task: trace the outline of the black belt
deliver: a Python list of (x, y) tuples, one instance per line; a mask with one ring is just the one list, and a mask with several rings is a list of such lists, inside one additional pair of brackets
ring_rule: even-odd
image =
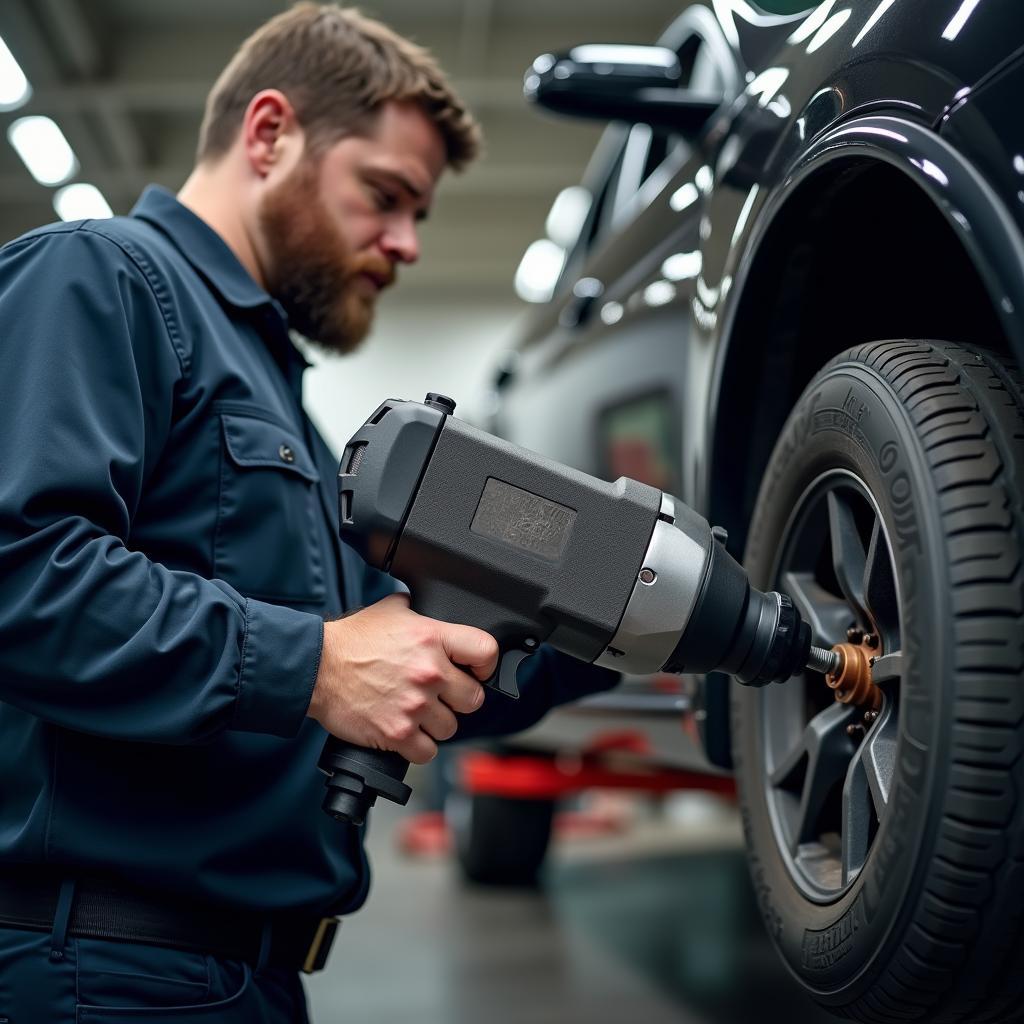
[[(311, 972), (323, 969), (340, 919), (285, 913), (262, 915), (225, 906), (191, 902), (173, 895), (134, 888), (109, 877), (75, 876), (74, 895), (67, 928), (70, 935), (149, 944), (212, 955), (219, 958)], [(54, 868), (1, 865), (0, 870), (0, 925), (47, 932), (53, 929), (61, 885), (66, 876)], [(269, 949), (263, 949), (269, 926)]]

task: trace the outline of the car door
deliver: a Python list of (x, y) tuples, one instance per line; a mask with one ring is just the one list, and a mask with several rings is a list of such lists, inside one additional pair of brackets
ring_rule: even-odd
[[(505, 378), (497, 427), (510, 440), (610, 480), (625, 474), (687, 498), (689, 487), (680, 474), (686, 352), (691, 326), (691, 301), (699, 284), (701, 213), (708, 179), (703, 143), (645, 125), (614, 123), (606, 130), (583, 183), (591, 202), (574, 240), (565, 247), (564, 265), (551, 298), (537, 313), (518, 351), (516, 373)], [(685, 73), (679, 85), (731, 95), (737, 90), (741, 73), (714, 17), (701, 4), (686, 9), (660, 41), (677, 52)]]
[[(606, 129), (584, 178), (586, 205), (572, 238), (561, 237), (562, 268), (550, 299), (539, 307), (513, 359), (499, 375), (499, 410), (491, 427), (516, 443), (608, 480), (627, 475), (686, 498), (689, 489), (681, 474), (686, 351), (691, 335), (693, 298), (700, 283), (702, 209), (710, 179), (704, 143), (642, 124), (613, 123)], [(680, 86), (735, 96), (742, 76), (711, 12), (698, 4), (687, 9), (660, 40), (676, 51), (685, 70)], [(662, 699), (666, 711), (680, 712), (681, 678), (667, 675), (634, 679), (604, 700), (616, 703), (616, 710), (655, 710), (650, 698)], [(549, 220), (549, 234), (558, 237), (560, 228)], [(678, 745), (678, 725), (673, 725), (670, 740)]]

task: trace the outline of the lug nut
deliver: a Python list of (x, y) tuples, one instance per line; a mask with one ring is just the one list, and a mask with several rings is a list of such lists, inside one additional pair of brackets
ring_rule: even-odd
[(858, 627), (855, 626), (848, 629), (846, 633), (847, 640), (852, 643), (860, 643), (864, 637), (863, 631)]
[(863, 643), (870, 648), (874, 648), (878, 646), (878, 637), (874, 634), (868, 633), (863, 636)]
[(881, 690), (872, 682), (867, 649), (861, 644), (847, 643), (836, 645), (832, 650), (838, 657), (839, 664), (836, 669), (828, 673), (825, 677), (826, 684), (834, 691), (835, 698), (840, 702), (865, 706), (870, 710), (877, 710), (881, 707), (882, 697)]

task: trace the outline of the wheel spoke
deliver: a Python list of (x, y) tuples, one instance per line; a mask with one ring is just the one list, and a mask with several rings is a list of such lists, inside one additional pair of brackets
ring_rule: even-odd
[(876, 659), (871, 667), (872, 681), (879, 686), (899, 680), (903, 672), (902, 662), (903, 658), (901, 651), (897, 650)]
[(874, 824), (880, 820), (888, 804), (895, 764), (897, 740), (897, 721), (892, 700), (886, 700), (879, 718), (868, 733), (849, 766), (843, 789), (842, 869), (842, 885), (849, 884), (863, 866), (869, 850)]
[(791, 851), (795, 854), (800, 844), (817, 840), (817, 825), (827, 800), (835, 785), (845, 774), (854, 747), (845, 729), (855, 710), (846, 705), (834, 703), (810, 720), (799, 742), (778, 764), (770, 776), (771, 785), (792, 792), (799, 788), (799, 804), (792, 804), (789, 823)]
[(842, 641), (853, 617), (846, 601), (830, 593), (815, 580), (813, 574), (806, 572), (788, 572), (783, 575), (781, 587), (793, 601), (802, 618), (810, 625), (814, 641), (820, 645), (829, 646)]
[(863, 866), (869, 849), (872, 809), (866, 770), (861, 756), (851, 760), (843, 789), (842, 802), (843, 817), (841, 843), (841, 884), (845, 886), (852, 880)]
[(872, 531), (863, 578), (862, 589), (866, 606), (876, 631), (881, 635), (883, 649), (888, 649), (899, 644), (898, 605), (896, 586), (890, 553), (881, 526), (881, 521), (876, 518)]
[(871, 620), (866, 610), (863, 586), (867, 559), (850, 504), (835, 491), (829, 491), (827, 498), (833, 568), (840, 588), (844, 596), (856, 612), (863, 625), (868, 626)]
[(859, 750), (857, 760), (863, 764), (875, 814), (880, 819), (888, 804), (895, 767), (898, 735), (897, 717), (894, 711), (894, 701), (887, 699), (884, 703), (880, 716), (866, 737)]

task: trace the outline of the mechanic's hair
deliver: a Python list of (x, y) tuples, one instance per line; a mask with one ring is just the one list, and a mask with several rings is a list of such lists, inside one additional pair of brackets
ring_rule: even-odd
[(440, 131), (446, 147), (448, 165), (460, 170), (478, 155), (482, 142), (479, 126), (452, 88), (433, 56), (381, 23), (363, 15), (356, 9), (303, 1), (267, 22), (245, 41), (219, 77), (208, 96), (197, 149), (198, 162), (216, 161), (229, 150), (240, 130), (245, 110), (253, 96), (262, 89), (275, 88), (287, 95), (312, 153), (317, 154), (343, 136), (368, 133), (381, 106), (389, 101), (418, 103)]

